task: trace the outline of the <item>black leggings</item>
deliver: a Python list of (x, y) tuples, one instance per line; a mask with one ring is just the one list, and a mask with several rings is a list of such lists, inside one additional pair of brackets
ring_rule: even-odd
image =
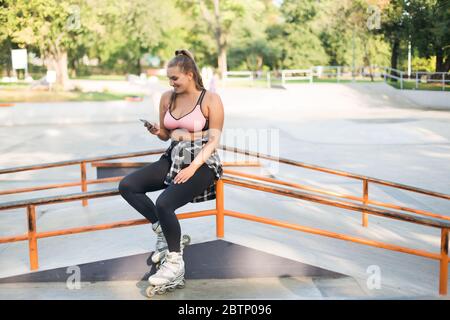
[[(170, 168), (170, 161), (167, 157), (163, 156), (157, 161), (147, 165), (129, 174), (122, 179), (119, 184), (119, 192), (125, 200), (148, 220), (152, 223), (159, 221), (168, 244), (169, 252), (180, 252), (180, 245), (181, 229), (175, 210), (191, 201), (196, 196), (202, 193), (213, 181), (215, 177), (213, 170), (204, 163), (186, 182), (167, 186), (163, 182)], [(150, 198), (146, 196), (146, 192), (155, 191), (165, 189), (159, 196), (154, 204)]]

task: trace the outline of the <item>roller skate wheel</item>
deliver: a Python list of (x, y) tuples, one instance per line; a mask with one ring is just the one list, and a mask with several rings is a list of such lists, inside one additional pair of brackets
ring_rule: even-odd
[(166, 293), (166, 288), (163, 288), (159, 289), (157, 292), (156, 290), (157, 294), (161, 295), (165, 293)]
[(149, 298), (153, 297), (155, 294), (154, 289), (155, 288), (151, 286), (146, 289), (146, 293)]
[(191, 239), (189, 235), (183, 235), (182, 240), (182, 241), (184, 245), (188, 245), (191, 241)]
[(177, 287), (177, 288), (181, 289), (185, 288), (185, 281), (184, 280), (178, 284)]
[(155, 251), (151, 257), (152, 262), (155, 264), (160, 263), (163, 258), (165, 257), (165, 253), (161, 252), (157, 252)]

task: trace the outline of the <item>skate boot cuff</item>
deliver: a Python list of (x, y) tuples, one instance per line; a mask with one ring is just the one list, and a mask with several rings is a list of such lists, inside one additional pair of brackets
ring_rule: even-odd
[(152, 230), (157, 234), (158, 234), (162, 233), (162, 229), (160, 225), (159, 221), (155, 223), (152, 226)]

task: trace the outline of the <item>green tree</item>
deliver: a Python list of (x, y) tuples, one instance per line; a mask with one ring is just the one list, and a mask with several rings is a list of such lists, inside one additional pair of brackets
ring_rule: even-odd
[(430, 58), (436, 56), (435, 72), (448, 72), (450, 69), (450, 2), (441, 0), (411, 0), (406, 7), (407, 14), (410, 18), (411, 24), (410, 32), (408, 36), (412, 43), (413, 48), (416, 48), (420, 57)]
[(41, 57), (46, 58), (48, 68), (56, 71), (57, 75), (57, 84), (64, 88), (67, 86), (68, 75), (67, 68), (67, 57), (68, 47), (80, 31), (79, 22), (79, 16), (76, 11), (79, 6), (69, 1), (43, 0), (6, 0), (5, 2), (8, 7), (7, 12), (6, 24), (8, 25), (8, 36), (21, 47), (35, 47), (39, 48)]
[(4, 0), (7, 9), (0, 17), (4, 20), (7, 27), (6, 34), (21, 47), (37, 47), (41, 57), (46, 59), (48, 68), (57, 71), (57, 82), (61, 87), (66, 88), (68, 83), (68, 64), (75, 70), (79, 67), (81, 58), (85, 55), (92, 57), (97, 57), (108, 66), (117, 65), (120, 61), (124, 62), (126, 71), (142, 72), (140, 62), (142, 54), (163, 48), (168, 41), (176, 42), (177, 30), (183, 30), (183, 20), (179, 11), (172, 0), (134, 0), (125, 2), (117, 0), (98, 0), (94, 1), (82, 0)]
[(383, 11), (381, 19), (382, 27), (381, 29), (386, 38), (389, 42), (391, 46), (391, 58), (390, 64), (392, 69), (397, 69), (398, 63), (399, 53), (401, 41), (407, 37), (405, 34), (406, 30), (405, 26), (407, 22), (407, 18), (404, 13), (405, 11), (405, 5), (403, 0), (391, 0), (388, 5)]
[(382, 16), (382, 33), (390, 40), (392, 53), (391, 58), (391, 68), (397, 68), (401, 47), (403, 43), (405, 47), (410, 41), (413, 49), (421, 57), (430, 58), (436, 55), (436, 63), (435, 70), (438, 72), (448, 72), (450, 69), (450, 3), (446, 0), (390, 0)]
[[(178, 6), (187, 12), (196, 21), (192, 31), (196, 32), (199, 40), (198, 34), (203, 32), (208, 37), (215, 42), (215, 51), (217, 55), (217, 63), (219, 70), (221, 78), (227, 70), (227, 51), (229, 47), (229, 39), (233, 25), (243, 17), (245, 12), (245, 6), (242, 1), (234, 0), (178, 0)], [(202, 39), (207, 41), (209, 39)]]
[(10, 32), (9, 33), (7, 21), (8, 19), (7, 15), (8, 7), (7, 3), (4, 1), (0, 1), (0, 71), (6, 70), (7, 75), (10, 76), (12, 68), (10, 58), (10, 52), (13, 45), (11, 37), (9, 36)]
[(288, 0), (284, 0), (280, 8), (281, 13), (284, 20), (283, 22), (268, 29), (268, 39), (281, 51), (278, 65), (282, 68), (294, 68), (309, 67), (313, 65), (324, 65), (328, 63), (329, 58), (324, 49), (315, 27), (314, 20), (317, 16), (318, 12), (318, 5), (317, 1), (311, 0), (302, 1)]
[(279, 16), (279, 12), (271, 0), (267, 0), (244, 1), (244, 13), (242, 19), (238, 20), (232, 27), (229, 43), (229, 63), (230, 69), (240, 69), (256, 71), (261, 71), (264, 66), (269, 67), (273, 67), (280, 52), (277, 47), (273, 46), (268, 39), (267, 29), (277, 23)]
[[(351, 65), (356, 67), (361, 66), (382, 65), (388, 64), (389, 46), (385, 41), (383, 35), (379, 34), (378, 30), (381, 26), (379, 13), (381, 13), (383, 3), (380, 1), (373, 1), (369, 4), (366, 0), (360, 0), (348, 1), (328, 2), (326, 7), (322, 10), (323, 16), (326, 20), (320, 23), (323, 28), (320, 35), (325, 49), (330, 58), (330, 64), (335, 65)], [(373, 81), (372, 71), (369, 67), (370, 74)], [(328, 17), (334, 17), (330, 20)]]
[(116, 0), (98, 0), (90, 3), (90, 12), (95, 18), (91, 28), (92, 32), (85, 33), (79, 43), (78, 54), (84, 52), (90, 57), (95, 57), (99, 58), (101, 65), (107, 68), (129, 73), (142, 73), (141, 59), (145, 53), (159, 54), (165, 60), (174, 53), (172, 49), (185, 44), (186, 30), (185, 20), (173, 0), (155, 0), (151, 1), (143, 0), (122, 1)]

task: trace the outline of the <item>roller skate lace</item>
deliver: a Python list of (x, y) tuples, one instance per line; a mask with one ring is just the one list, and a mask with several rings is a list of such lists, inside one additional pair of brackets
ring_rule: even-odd
[(168, 245), (166, 239), (164, 235), (161, 227), (158, 221), (152, 227), (153, 231), (155, 232), (157, 236), (155, 248), (155, 253), (161, 253), (168, 249)]

